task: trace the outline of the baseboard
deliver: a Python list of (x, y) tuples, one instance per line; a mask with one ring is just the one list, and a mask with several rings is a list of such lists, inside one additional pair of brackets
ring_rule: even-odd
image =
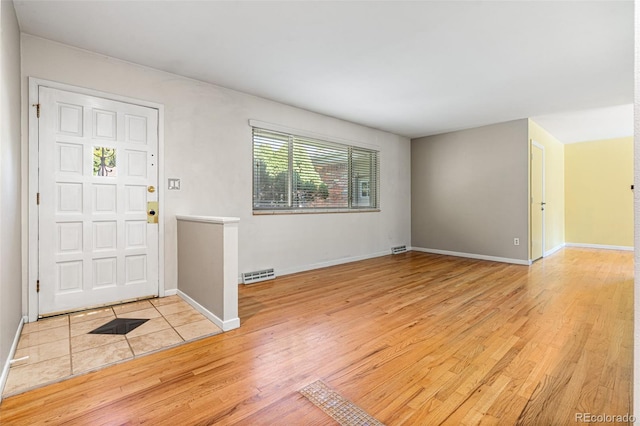
[(2, 397), (8, 376), (11, 363), (11, 361), (14, 357), (17, 347), (20, 336), (24, 325), (28, 318), (29, 317), (23, 316), (20, 321), (11, 347), (6, 361), (4, 367), (3, 365), (2, 373), (0, 376), (0, 401), (2, 401)]
[(565, 243), (563, 243), (547, 251), (543, 254), (543, 257), (546, 257), (551, 255), (555, 253), (565, 247)]
[(529, 266), (533, 263), (529, 260), (525, 260), (483, 255), (468, 253), (450, 251), (444, 250), (423, 248), (417, 247), (412, 247), (413, 252), (414, 251), (424, 252), (428, 253), (445, 255), (483, 260)]
[(164, 296), (160, 296), (162, 297), (166, 297), (170, 296), (177, 295), (178, 290), (176, 289), (168, 289), (164, 291)]
[(240, 319), (236, 318), (229, 320), (224, 321), (186, 294), (180, 290), (176, 290), (178, 296), (211, 321), (224, 331), (228, 331), (240, 327)]
[(590, 248), (610, 250), (614, 250), (633, 251), (635, 247), (631, 246), (627, 246), (605, 245), (596, 244), (574, 243), (570, 243), (569, 242), (565, 243), (565, 247), (573, 247)]
[[(391, 251), (387, 249), (387, 251), (358, 256), (336, 259), (328, 261), (288, 268), (275, 270), (277, 276), (282, 276), (316, 269), (364, 260), (389, 255), (391, 255)], [(242, 284), (242, 274), (239, 274), (238, 283)], [(411, 248), (407, 246), (407, 251), (411, 251)]]

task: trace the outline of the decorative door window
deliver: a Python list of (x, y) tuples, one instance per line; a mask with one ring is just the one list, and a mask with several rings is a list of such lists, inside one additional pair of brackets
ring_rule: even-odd
[(93, 176), (100, 176), (113, 177), (117, 176), (116, 157), (116, 149), (107, 147), (94, 147), (93, 154)]

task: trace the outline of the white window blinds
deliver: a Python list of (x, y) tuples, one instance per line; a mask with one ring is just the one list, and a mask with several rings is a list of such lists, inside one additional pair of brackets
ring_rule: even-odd
[(341, 211), (355, 209), (377, 209), (379, 205), (378, 199), (379, 177), (379, 155), (377, 151), (262, 129), (253, 127), (253, 210), (316, 211)]

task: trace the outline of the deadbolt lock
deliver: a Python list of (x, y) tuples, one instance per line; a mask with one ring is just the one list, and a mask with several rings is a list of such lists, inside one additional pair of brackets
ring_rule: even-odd
[(151, 193), (155, 192), (155, 187), (153, 186), (148, 186), (148, 192)]
[(158, 202), (156, 201), (151, 201), (147, 203), (147, 222), (151, 224), (157, 224), (158, 222)]

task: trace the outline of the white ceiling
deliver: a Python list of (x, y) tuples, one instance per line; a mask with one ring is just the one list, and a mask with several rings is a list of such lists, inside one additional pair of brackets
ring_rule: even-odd
[(602, 130), (598, 120), (574, 121), (576, 111), (590, 110), (626, 113), (628, 107), (612, 108), (633, 103), (633, 1), (377, 1), (308, 2), (300, 1), (102, 1), (14, 0), (20, 26), (23, 32), (204, 81), (402, 135), (416, 137), (527, 117), (540, 117), (543, 128), (551, 122), (562, 141), (592, 138), (588, 132)]
[(589, 110), (577, 111), (532, 117), (534, 120), (563, 143), (572, 143), (622, 137), (632, 136), (634, 131), (633, 120), (633, 104), (628, 104), (612, 107), (597, 108)]

